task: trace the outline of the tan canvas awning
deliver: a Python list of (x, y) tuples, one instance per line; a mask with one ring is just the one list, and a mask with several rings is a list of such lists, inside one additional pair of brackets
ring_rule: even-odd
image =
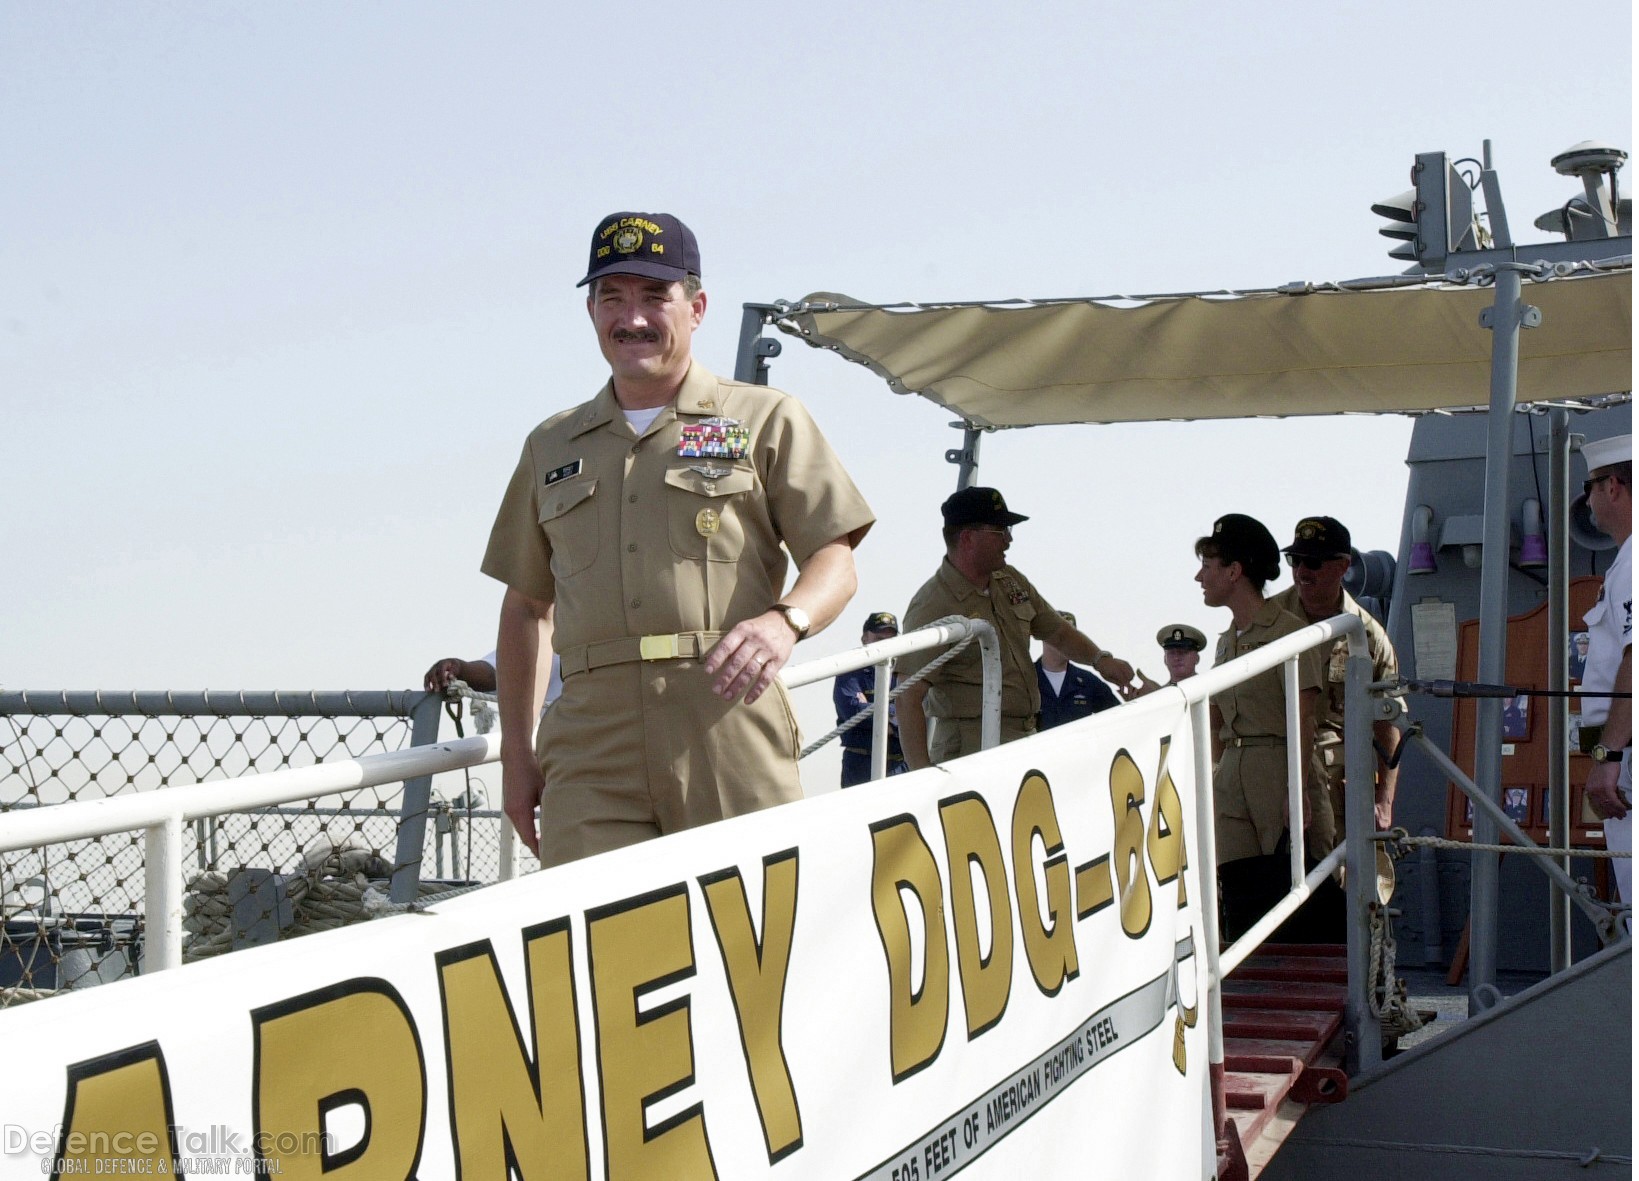
[[(817, 292), (778, 324), (815, 347), (834, 349), (885, 377), (896, 392), (919, 394), (951, 409), (976, 426), (1003, 427), (1065, 423), (1423, 411), (1488, 404), (1492, 335), (1478, 321), (1495, 294), (1490, 288), (1422, 286), (1158, 299), (1134, 307), (1087, 301), (1058, 301), (1017, 306), (955, 306), (897, 309), (869, 306), (845, 296)], [(1631, 270), (1525, 283), (1522, 298), (1542, 311), (1542, 325), (1520, 334), (1519, 402), (1588, 397), (1631, 390)], [(815, 305), (837, 305), (835, 310), (807, 310)]]

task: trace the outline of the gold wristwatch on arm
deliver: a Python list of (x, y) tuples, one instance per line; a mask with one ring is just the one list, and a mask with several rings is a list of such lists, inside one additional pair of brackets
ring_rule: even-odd
[(769, 609), (780, 613), (794, 632), (798, 641), (806, 637), (811, 627), (811, 620), (807, 613), (799, 607), (790, 604), (778, 603)]

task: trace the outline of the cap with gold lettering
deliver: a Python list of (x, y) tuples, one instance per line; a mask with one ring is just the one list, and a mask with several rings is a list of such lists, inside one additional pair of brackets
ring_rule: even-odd
[(870, 632), (891, 631), (897, 634), (899, 630), (899, 622), (893, 613), (885, 611), (880, 611), (869, 615), (864, 625), (863, 631)]
[(1351, 537), (1347, 528), (1334, 518), (1327, 516), (1315, 516), (1301, 519), (1295, 528), (1293, 544), (1283, 548), (1281, 552), (1300, 557), (1312, 557), (1324, 559), (1347, 557), (1351, 556)]
[(958, 490), (946, 499), (940, 507), (946, 526), (957, 527), (980, 525), (1008, 527), (1027, 521), (1029, 517), (1009, 510), (1000, 492), (991, 487), (971, 486)]
[(662, 213), (619, 212), (602, 219), (592, 238), (587, 274), (576, 286), (584, 286), (602, 275), (629, 274), (666, 281), (680, 281), (690, 274), (699, 276), (701, 272), (699, 251), (694, 233), (675, 216)]
[(1159, 645), (1165, 649), (1184, 649), (1198, 652), (1203, 651), (1207, 643), (1207, 638), (1200, 630), (1188, 625), (1174, 624), (1163, 627), (1156, 636)]

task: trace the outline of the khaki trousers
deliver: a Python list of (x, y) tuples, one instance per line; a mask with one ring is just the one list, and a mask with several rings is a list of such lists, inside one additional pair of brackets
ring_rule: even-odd
[(803, 798), (797, 764), (802, 739), (784, 686), (777, 682), (752, 705), (726, 702), (711, 691), (711, 679), (698, 659), (621, 663), (566, 677), (563, 694), (542, 719), (535, 750), (546, 782), (541, 801), (541, 864), (561, 864), (660, 836)]
[[(977, 718), (940, 718), (932, 718), (933, 730), (929, 745), (931, 763), (938, 765), (977, 752), (981, 749), (981, 720)], [(1034, 717), (1025, 718), (1002, 715), (1000, 741), (1005, 744), (1035, 732), (1036, 724)]]

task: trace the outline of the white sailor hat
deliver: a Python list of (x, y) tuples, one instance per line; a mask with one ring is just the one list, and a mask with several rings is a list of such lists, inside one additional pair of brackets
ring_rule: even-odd
[(1603, 439), (1585, 442), (1581, 450), (1589, 472), (1632, 461), (1631, 433)]

